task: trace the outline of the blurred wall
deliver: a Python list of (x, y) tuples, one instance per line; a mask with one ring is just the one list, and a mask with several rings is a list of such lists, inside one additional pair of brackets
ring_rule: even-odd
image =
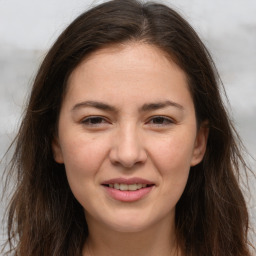
[[(79, 14), (87, 8), (103, 1), (81, 0), (72, 1), (68, 0), (46, 0), (42, 1), (36, 0), (0, 0), (0, 114), (1, 118), (0, 127), (0, 158), (2, 158), (17, 130), (28, 92), (39, 64), (42, 60), (47, 50), (62, 30)], [(256, 157), (256, 95), (256, 0), (250, 0), (178, 0), (166, 0), (161, 3), (166, 3), (178, 10), (194, 27), (211, 52), (218, 68), (227, 92), (230, 102), (230, 109), (232, 117), (251, 155)], [(252, 219), (256, 219), (256, 208), (255, 183), (251, 183), (253, 196), (249, 202)], [(0, 218), (2, 214), (5, 202), (0, 204)], [(2, 174), (5, 163), (1, 161), (0, 168)], [(254, 169), (256, 163), (251, 161)]]

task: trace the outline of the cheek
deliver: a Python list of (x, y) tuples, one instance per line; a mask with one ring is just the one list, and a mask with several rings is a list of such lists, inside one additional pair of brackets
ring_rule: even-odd
[(162, 141), (158, 140), (155, 144), (154, 142), (154, 147), (152, 144), (152, 151), (154, 151), (153, 155), (156, 157), (154, 158), (159, 160), (158, 161), (169, 166), (177, 166), (181, 165), (190, 166), (190, 162), (192, 158), (193, 154), (194, 144), (194, 140), (187, 136), (174, 136), (176, 135), (168, 137), (161, 140)]
[(96, 182), (96, 176), (106, 156), (107, 150), (102, 140), (101, 143), (93, 138), (85, 138), (79, 137), (72, 140), (64, 142), (62, 146), (62, 150), (65, 167), (67, 175), (68, 181), (73, 192), (85, 189), (84, 184), (91, 182)]
[(172, 186), (173, 189), (182, 189), (185, 187), (190, 169), (190, 165), (193, 153), (193, 145), (194, 145), (192, 137), (182, 136), (177, 136), (171, 137), (172, 136), (156, 143), (153, 145), (151, 153), (153, 162), (160, 174), (162, 178), (164, 183), (168, 183), (168, 186)]

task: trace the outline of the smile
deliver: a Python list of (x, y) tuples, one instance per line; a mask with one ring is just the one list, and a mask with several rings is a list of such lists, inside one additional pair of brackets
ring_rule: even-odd
[(132, 202), (140, 200), (144, 198), (150, 194), (152, 190), (155, 186), (155, 184), (147, 180), (139, 178), (133, 178), (129, 179), (121, 178), (116, 178), (118, 179), (114, 179), (106, 181), (101, 184), (105, 189), (105, 193), (113, 199), (124, 202)]
[(104, 186), (108, 186), (108, 187), (123, 191), (134, 191), (144, 188), (151, 186), (153, 186), (153, 185), (138, 183), (140, 184), (129, 184), (119, 183), (115, 183), (113, 184), (107, 184)]

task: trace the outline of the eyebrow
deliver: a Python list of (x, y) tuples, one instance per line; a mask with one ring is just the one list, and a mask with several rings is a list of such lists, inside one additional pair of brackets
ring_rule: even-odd
[(117, 109), (115, 107), (105, 103), (96, 101), (83, 101), (85, 102), (81, 102), (73, 106), (72, 111), (74, 111), (80, 108), (87, 107), (93, 107), (98, 109), (107, 111), (112, 112), (117, 112)]
[(184, 107), (181, 105), (175, 102), (168, 100), (166, 101), (153, 103), (145, 104), (140, 108), (140, 111), (143, 112), (149, 111), (156, 110), (164, 108), (169, 107), (169, 106), (177, 108), (181, 110), (184, 110)]
[[(166, 101), (164, 101), (152, 103), (148, 103), (144, 104), (139, 108), (139, 112), (144, 112), (156, 110), (164, 108), (169, 107), (169, 106), (177, 108), (181, 110), (184, 110), (184, 107), (181, 105), (175, 102), (168, 100)], [(97, 101), (85, 101), (74, 105), (74, 106), (72, 109), (72, 111), (76, 111), (78, 109), (86, 107), (91, 107), (106, 111), (113, 112), (117, 112), (117, 110), (115, 107), (105, 103)]]

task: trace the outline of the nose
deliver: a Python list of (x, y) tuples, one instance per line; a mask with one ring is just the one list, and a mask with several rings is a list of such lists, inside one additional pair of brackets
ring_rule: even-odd
[(126, 168), (131, 168), (135, 166), (136, 165), (145, 163), (146, 159), (147, 159), (147, 155), (146, 151), (143, 146), (143, 139), (141, 138), (140, 137), (138, 132), (136, 128), (132, 127), (125, 127), (124, 129), (120, 129), (117, 134), (113, 140), (113, 142), (110, 153), (109, 157), (111, 162), (116, 165), (120, 165)]

